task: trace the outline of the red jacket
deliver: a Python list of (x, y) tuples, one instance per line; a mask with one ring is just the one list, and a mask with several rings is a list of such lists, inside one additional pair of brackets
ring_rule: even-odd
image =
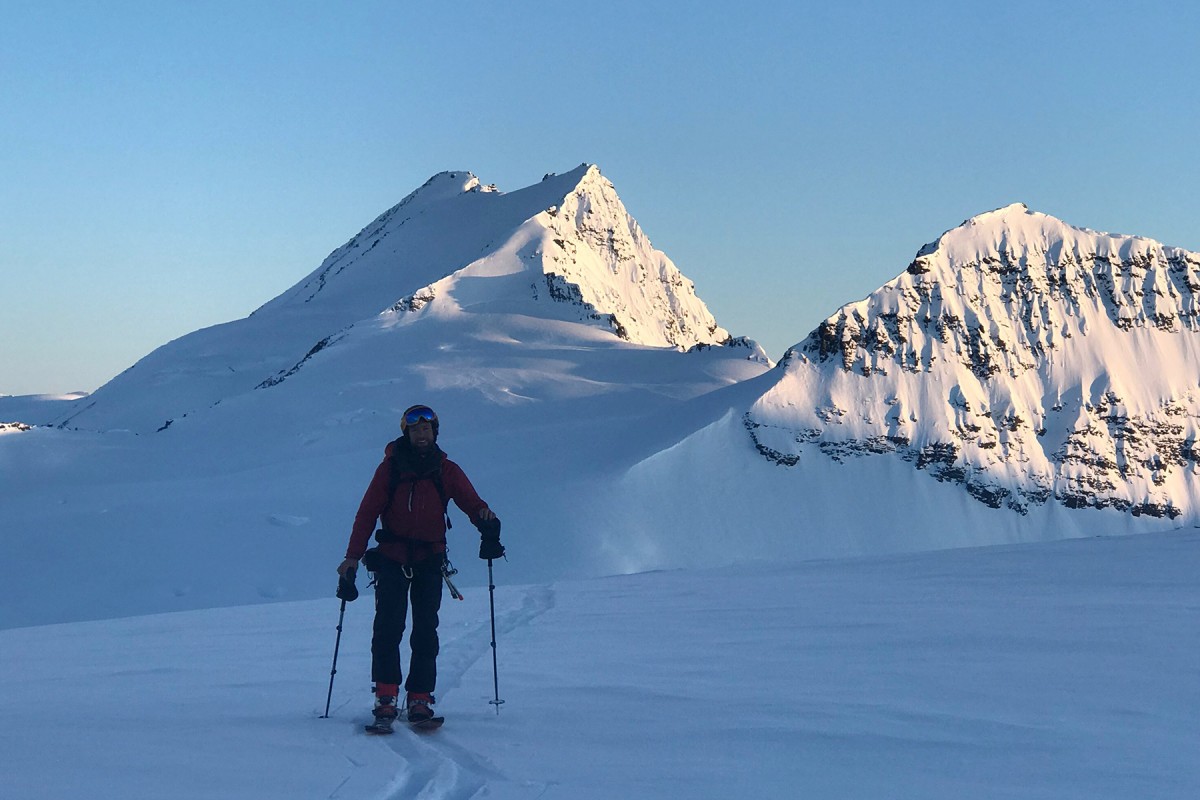
[[(444, 512), (443, 501), (432, 475), (419, 473), (406, 449), (393, 442), (386, 447), (385, 458), (377, 468), (358, 508), (346, 554), (347, 558), (360, 559), (367, 548), (381, 514), (384, 529), (399, 537), (399, 541), (382, 542), (378, 545), (380, 553), (402, 564), (416, 563), (436, 554), (446, 552), (447, 516)], [(440, 468), (433, 466), (440, 474), (442, 486), (447, 501), (451, 499), (474, 523), (487, 505), (478, 495), (463, 470), (437, 448), (429, 466), (440, 462)], [(394, 454), (399, 456), (398, 482), (389, 507), (388, 502), (388, 489), (393, 467), (391, 461)]]

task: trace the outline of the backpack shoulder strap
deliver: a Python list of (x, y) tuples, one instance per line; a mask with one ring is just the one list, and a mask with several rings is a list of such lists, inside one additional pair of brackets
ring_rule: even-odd
[[(388, 456), (389, 471), (388, 495), (386, 504), (380, 515), (381, 519), (390, 509), (393, 499), (401, 481), (401, 466), (400, 461), (395, 454), (400, 444), (400, 440), (395, 440), (392, 455)], [(444, 457), (435, 470), (425, 475), (418, 476), (416, 480), (428, 479), (434, 484), (440, 499), (447, 527), (451, 529), (452, 525), (448, 512), (449, 498), (446, 492), (442, 478), (442, 466), (445, 461)]]
[(392, 443), (393, 447), (392, 454), (387, 457), (389, 468), (389, 478), (386, 504), (380, 514), (381, 520), (390, 509), (396, 491), (399, 485), (400, 479), (400, 466), (399, 461), (395, 455), (396, 450), (399, 446), (401, 440), (397, 439)]
[(442, 471), (445, 461), (444, 456), (436, 470), (429, 474), (429, 478), (433, 483), (439, 495), (447, 529), (452, 528), (452, 523), (448, 512), (449, 500), (443, 482), (442, 475)]

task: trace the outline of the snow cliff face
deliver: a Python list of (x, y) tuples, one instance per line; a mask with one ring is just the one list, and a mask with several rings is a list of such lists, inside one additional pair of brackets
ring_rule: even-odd
[[(544, 229), (533, 254), (545, 277), (546, 297), (556, 301), (581, 301), (595, 309), (622, 339), (649, 345), (689, 348), (699, 344), (719, 344), (730, 338), (728, 332), (719, 327), (703, 302), (696, 296), (694, 284), (685, 278), (666, 255), (654, 248), (635, 220), (627, 213), (612, 184), (592, 166), (572, 192), (537, 220)], [(540, 296), (540, 287), (535, 287), (535, 296)]]
[(1142, 238), (1104, 234), (1074, 227), (1018, 204), (977, 216), (922, 249), (904, 273), (863, 300), (844, 306), (783, 357), (778, 380), (752, 407), (744, 419), (756, 447), (768, 459), (788, 466), (819, 452), (838, 460), (873, 454), (897, 455), (939, 480), (959, 483), (980, 502), (1021, 512), (1055, 498), (1069, 508), (1115, 508), (1139, 515), (1174, 518), (1200, 510), (1196, 441), (1200, 415), (1200, 255)]

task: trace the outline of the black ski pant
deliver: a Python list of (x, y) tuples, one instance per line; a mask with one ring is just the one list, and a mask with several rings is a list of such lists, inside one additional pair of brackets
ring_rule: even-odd
[(376, 611), (374, 620), (372, 644), (372, 679), (377, 683), (400, 685), (402, 678), (400, 649), (411, 599), (412, 628), (409, 639), (411, 653), (408, 677), (404, 688), (410, 692), (433, 692), (436, 684), (436, 660), (439, 652), (438, 625), (442, 593), (441, 554), (408, 568), (386, 558), (376, 574)]

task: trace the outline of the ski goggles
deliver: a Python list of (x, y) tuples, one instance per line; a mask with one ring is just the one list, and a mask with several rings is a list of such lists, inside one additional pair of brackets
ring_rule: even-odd
[(422, 421), (426, 421), (432, 424), (437, 420), (437, 416), (433, 410), (424, 406), (420, 406), (411, 409), (406, 412), (403, 417), (403, 422), (406, 427), (417, 424)]

